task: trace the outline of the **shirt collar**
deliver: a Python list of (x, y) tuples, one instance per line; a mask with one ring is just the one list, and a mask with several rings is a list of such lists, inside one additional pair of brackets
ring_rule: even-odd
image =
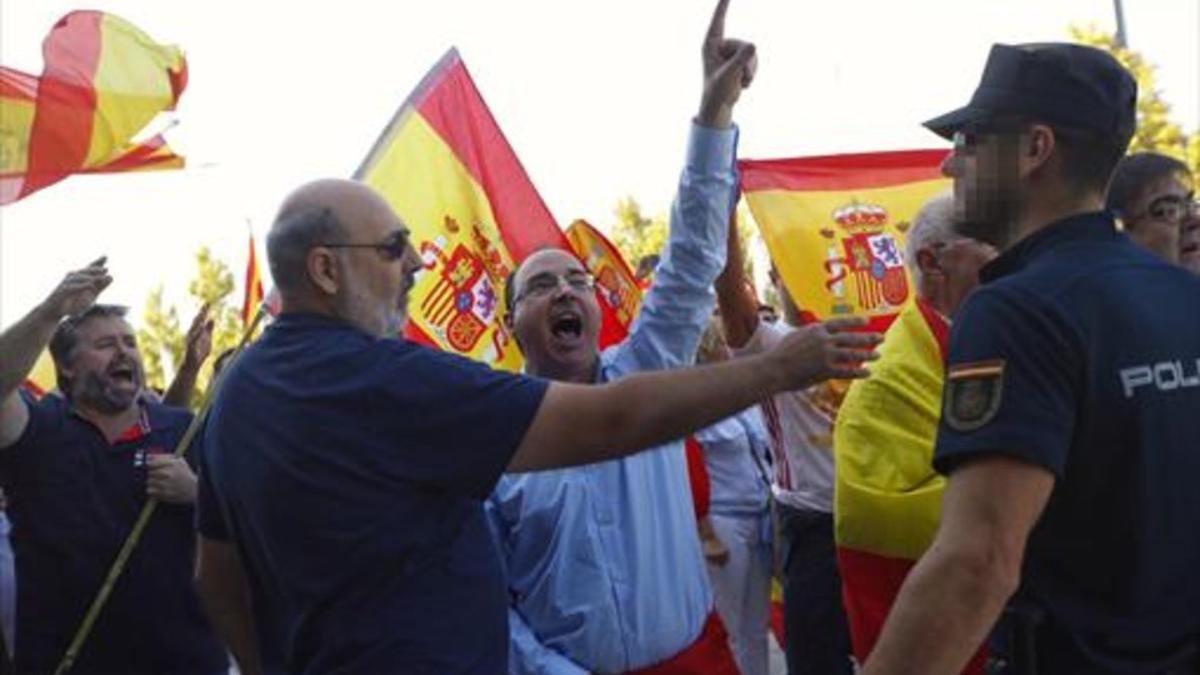
[(986, 283), (1017, 272), (1027, 266), (1038, 257), (1065, 243), (1080, 241), (1095, 241), (1115, 237), (1117, 231), (1113, 215), (1109, 211), (1077, 214), (1059, 220), (1024, 238), (990, 262), (982, 267), (979, 274), (981, 283)]

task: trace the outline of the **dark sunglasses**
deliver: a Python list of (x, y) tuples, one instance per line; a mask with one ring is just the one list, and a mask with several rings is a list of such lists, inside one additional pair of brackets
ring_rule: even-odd
[(385, 238), (382, 242), (374, 243), (320, 243), (316, 245), (328, 248), (369, 248), (377, 250), (386, 260), (401, 260), (405, 255), (409, 246), (409, 232), (402, 230), (397, 230)]

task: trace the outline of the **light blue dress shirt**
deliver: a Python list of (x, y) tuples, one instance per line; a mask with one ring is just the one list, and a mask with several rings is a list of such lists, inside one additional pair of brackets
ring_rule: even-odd
[(710, 514), (726, 516), (758, 516), (766, 513), (769, 502), (770, 461), (768, 457), (768, 437), (759, 407), (753, 406), (696, 433), (695, 437), (701, 446), (710, 484)]
[(15, 615), (16, 593), (15, 560), (9, 538), (11, 527), (4, 511), (0, 511), (0, 639), (4, 639), (8, 648), (7, 653), (12, 656), (15, 637)]
[[(698, 541), (682, 440), (631, 457), (576, 468), (502, 477), (486, 506), (506, 570), (510, 594), (510, 672), (516, 674), (615, 673), (659, 663), (681, 651), (697, 639), (714, 603)], [(653, 282), (627, 340), (602, 352), (596, 381), (607, 382), (631, 373), (692, 365), (701, 334), (714, 308), (713, 282), (724, 266), (729, 221), (736, 199), (736, 129), (716, 130), (692, 125), (686, 164), (671, 213), (670, 234)]]

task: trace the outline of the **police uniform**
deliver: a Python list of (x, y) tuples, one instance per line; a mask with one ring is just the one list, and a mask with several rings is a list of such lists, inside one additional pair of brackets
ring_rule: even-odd
[[(965, 303), (951, 333), (943, 413), (934, 463), (945, 474), (977, 456), (1001, 454), (1041, 466), (1055, 475), (1056, 483), (1041, 518), (1030, 534), (1016, 604), (1036, 607), (1043, 618), (1034, 634), (1038, 673), (1196, 673), (1200, 635), (1200, 343), (1200, 279), (1147, 253), (1120, 233), (1109, 213), (1081, 213), (1048, 225), (1018, 242), (980, 271), (982, 285)], [(991, 100), (975, 117), (1011, 112), (1054, 123), (1123, 135), (1132, 130), (1131, 79), (1115, 64), (1064, 45), (1051, 55), (992, 54), (981, 88)], [(928, 124), (942, 134), (972, 118), (970, 106)], [(1073, 113), (1057, 99), (1074, 91), (1090, 104)]]

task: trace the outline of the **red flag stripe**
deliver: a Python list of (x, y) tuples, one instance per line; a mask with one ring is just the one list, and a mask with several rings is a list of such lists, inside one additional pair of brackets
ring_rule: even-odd
[(83, 165), (89, 149), (97, 99), (93, 81), (100, 59), (102, 14), (95, 12), (72, 12), (58, 22), (52, 30), (43, 45), (44, 69), (39, 85), (37, 114), (34, 120), (29, 143), (28, 176), (22, 192), (27, 194), (59, 180)]
[(419, 92), (420, 100), (413, 105), (442, 138), (488, 195), (501, 236), (508, 251), (518, 261), (539, 249), (547, 247), (569, 249), (568, 243), (482, 98), (456, 50), (451, 50), (436, 69), (440, 86)]
[(738, 162), (741, 173), (741, 186), (744, 193), (766, 190), (801, 190), (806, 191), (868, 189), (941, 178), (939, 164), (950, 152), (944, 149), (923, 150), (766, 160), (742, 160)]

